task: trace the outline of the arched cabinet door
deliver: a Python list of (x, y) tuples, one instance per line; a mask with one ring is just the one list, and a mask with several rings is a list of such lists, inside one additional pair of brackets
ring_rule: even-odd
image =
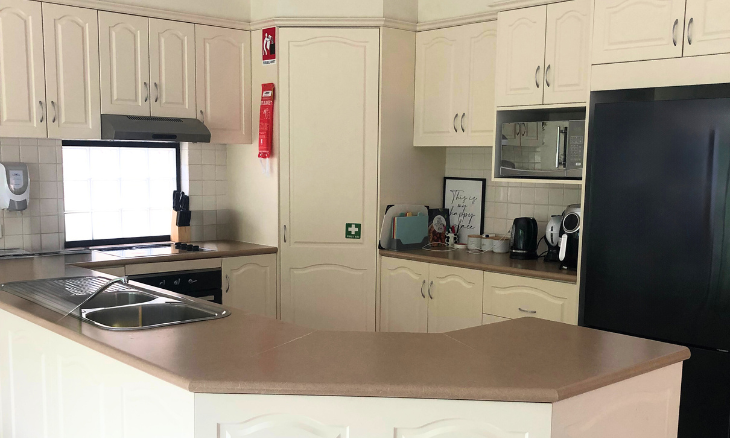
[(596, 64), (682, 57), (685, 11), (685, 0), (596, 0), (594, 8), (594, 26), (592, 39), (593, 43), (591, 62)]
[(429, 276), (428, 333), (442, 333), (481, 325), (482, 315), (483, 271), (431, 264), (429, 268)]
[(246, 144), (251, 143), (251, 99), (250, 32), (246, 31), (199, 25), (195, 25), (196, 49), (196, 69), (197, 117), (211, 130), (211, 143)]
[(196, 108), (195, 69), (195, 28), (193, 24), (166, 20), (150, 19), (150, 59), (151, 115), (165, 117), (180, 117), (195, 118)]
[(272, 414), (258, 417), (239, 423), (227, 423), (219, 424), (220, 437), (231, 438), (289, 438), (293, 437), (302, 438), (348, 438), (348, 428), (344, 427), (327, 425), (303, 415), (291, 414)]
[(100, 104), (98, 33), (97, 11), (88, 9), (43, 3), (46, 82), (46, 92), (48, 103), (47, 116), (48, 135), (52, 138), (82, 139), (84, 138), (97, 139), (101, 136), (100, 117), (101, 112)]
[(275, 318), (277, 313), (276, 292), (276, 279), (277, 265), (276, 254), (261, 255), (240, 257), (224, 258), (222, 262), (222, 270), (223, 304), (232, 307), (251, 313)]
[(145, 17), (127, 15), (100, 11), (99, 16), (99, 45), (101, 89), (101, 110), (103, 114), (120, 114), (144, 116), (150, 116), (149, 51), (149, 19)]
[(526, 438), (530, 435), (528, 431), (505, 430), (487, 421), (482, 421), (463, 419), (449, 419), (437, 421), (415, 428), (397, 428), (395, 434), (395, 438)]
[(387, 332), (414, 332), (423, 333), (427, 332), (428, 322), (428, 264), (406, 260), (385, 257), (381, 258), (380, 304), (380, 331)]
[(730, 53), (730, 2), (723, 0), (688, 0), (686, 6), (684, 56), (689, 56), (724, 53)]
[(45, 107), (46, 103), (44, 83), (43, 46), (41, 3), (23, 0), (0, 0), (0, 137), (31, 137), (42, 138), (46, 137)]
[(575, 0), (566, 2), (551, 4), (547, 6), (547, 19), (544, 84), (544, 104), (551, 104), (579, 102), (585, 102), (588, 95), (588, 74), (590, 66), (589, 55), (590, 3), (586, 0)]

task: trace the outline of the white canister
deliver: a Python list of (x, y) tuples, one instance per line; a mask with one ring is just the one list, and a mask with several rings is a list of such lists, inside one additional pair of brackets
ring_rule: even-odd
[(480, 235), (468, 235), (467, 244), (467, 249), (472, 250), (480, 250), (481, 248), (482, 242), (482, 236)]
[(494, 250), (493, 249), (494, 240), (487, 236), (483, 236), (481, 242), (481, 250), (486, 252)]
[(498, 253), (508, 253), (510, 249), (510, 240), (508, 236), (495, 236), (493, 239), (493, 252)]

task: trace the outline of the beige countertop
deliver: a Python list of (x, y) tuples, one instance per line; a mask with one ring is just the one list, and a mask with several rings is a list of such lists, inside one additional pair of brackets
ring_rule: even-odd
[(546, 262), (542, 259), (536, 260), (518, 260), (510, 259), (509, 253), (500, 254), (492, 252), (488, 252), (477, 254), (471, 254), (464, 250), (442, 251), (431, 251), (422, 249), (406, 251), (380, 250), (381, 256), (445, 265), (464, 268), (537, 278), (574, 283), (577, 283), (577, 272), (572, 270), (561, 270), (558, 262)]
[[(690, 350), (682, 347), (531, 318), (524, 318), (443, 334), (337, 332), (317, 331), (232, 309), (232, 315), (223, 319), (138, 331), (107, 331), (68, 317), (58, 322), (58, 314), (19, 297), (0, 291), (0, 308), (152, 375), (193, 392), (399, 397), (542, 402), (554, 402), (688, 359)], [(66, 265), (82, 255), (0, 261), (0, 282), (92, 274), (89, 270)]]
[(87, 261), (81, 260), (73, 263), (77, 266), (91, 268), (99, 268), (135, 264), (189, 260), (212, 258), (219, 258), (258, 255), (277, 253), (278, 249), (274, 247), (243, 242), (231, 241), (202, 241), (189, 243), (200, 246), (215, 251), (205, 251), (197, 252), (183, 251), (176, 254), (138, 257), (118, 257), (114, 255), (92, 249), (92, 253), (94, 257)]

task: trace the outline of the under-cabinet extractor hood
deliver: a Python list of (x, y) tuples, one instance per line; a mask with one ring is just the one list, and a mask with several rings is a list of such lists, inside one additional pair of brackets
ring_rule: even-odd
[(200, 121), (194, 118), (159, 117), (101, 114), (101, 139), (116, 140), (149, 141), (201, 142), (210, 143), (211, 134), (208, 128)]

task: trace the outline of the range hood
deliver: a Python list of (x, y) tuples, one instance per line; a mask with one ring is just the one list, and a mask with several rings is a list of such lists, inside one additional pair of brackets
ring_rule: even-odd
[(210, 143), (211, 134), (207, 127), (200, 121), (194, 118), (182, 118), (101, 114), (101, 138), (111, 140), (156, 141), (197, 142)]

